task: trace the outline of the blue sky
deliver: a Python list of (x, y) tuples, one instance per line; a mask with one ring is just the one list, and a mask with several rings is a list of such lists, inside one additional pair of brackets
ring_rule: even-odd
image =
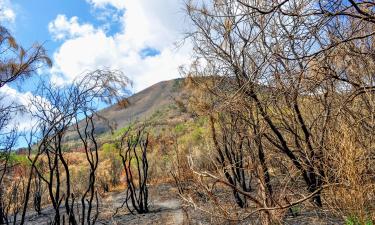
[[(176, 48), (175, 43), (182, 40), (184, 29), (183, 1), (175, 0), (39, 0), (0, 0), (0, 22), (8, 27), (18, 41), (26, 48), (30, 46), (35, 42), (43, 43), (54, 64), (52, 68), (39, 71), (39, 76), (48, 77), (55, 83), (62, 84), (70, 82), (77, 76), (88, 71), (103, 68), (122, 70), (129, 78), (133, 80), (134, 86), (129, 88), (135, 93), (157, 82), (179, 77), (178, 67), (189, 60), (190, 47)], [(26, 90), (21, 90), (21, 94), (28, 91), (28, 87), (32, 87), (36, 79), (27, 80)]]
[(52, 51), (58, 47), (58, 43), (52, 41), (48, 31), (48, 23), (56, 18), (56, 15), (61, 14), (67, 15), (68, 17), (77, 16), (83, 21), (91, 21), (95, 23), (97, 22), (94, 16), (90, 13), (90, 6), (86, 1), (69, 0), (57, 1), (35, 0), (30, 1), (26, 0), (12, 0), (12, 6), (17, 14), (13, 30), (14, 34), (21, 43), (27, 46), (31, 45), (35, 41), (43, 42), (46, 41), (46, 47)]
[[(43, 43), (53, 63), (52, 68), (43, 68), (31, 78), (27, 79), (20, 85), (14, 84), (5, 86), (0, 90), (0, 94), (6, 94), (9, 101), (13, 101), (27, 106), (29, 98), (36, 94), (31, 92), (40, 78), (49, 79), (56, 84), (61, 85), (67, 84), (83, 73), (97, 69), (107, 69), (120, 70), (133, 81), (133, 86), (127, 88), (132, 92), (137, 92), (160, 81), (167, 80), (179, 77), (178, 67), (189, 63), (192, 47), (188, 44), (178, 48), (175, 43), (181, 41), (186, 30), (185, 18), (183, 10), (183, 0), (0, 0), (0, 23), (8, 28), (20, 44), (26, 48), (30, 47), (34, 42)], [(20, 130), (26, 130), (30, 128), (32, 121), (23, 116), (17, 119), (23, 122), (18, 124)]]

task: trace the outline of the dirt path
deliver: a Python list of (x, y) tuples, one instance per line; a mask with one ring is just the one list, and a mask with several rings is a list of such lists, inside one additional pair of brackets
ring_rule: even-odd
[(174, 189), (171, 185), (167, 184), (162, 184), (155, 186), (151, 186), (149, 191), (150, 193), (150, 212), (146, 214), (140, 215), (134, 215), (130, 214), (125, 205), (114, 218), (112, 215), (116, 210), (115, 208), (119, 207), (123, 202), (125, 197), (124, 193), (119, 193), (111, 195), (106, 199), (103, 205), (105, 209), (103, 211), (99, 224), (117, 224), (146, 225), (151, 224), (180, 225), (184, 224), (184, 214), (182, 209), (181, 204)]
[[(115, 225), (120, 225), (124, 224), (131, 225), (181, 225), (186, 224), (199, 225), (222, 224), (231, 224), (227, 221), (219, 221), (218, 218), (210, 218), (210, 217), (192, 209), (183, 209), (181, 200), (178, 198), (177, 191), (171, 184), (159, 184), (154, 186), (150, 186), (149, 190), (150, 202), (149, 206), (150, 212), (146, 214), (139, 215), (130, 213), (126, 206), (120, 209), (114, 217), (117, 208), (121, 206), (125, 199), (125, 192), (109, 193), (102, 199), (99, 210), (100, 212), (99, 218), (96, 224)], [(303, 210), (299, 215), (294, 217), (287, 215), (284, 219), (283, 223), (292, 225), (309, 224), (344, 224), (342, 220), (337, 218), (328, 211), (322, 210), (318, 211), (308, 210)], [(26, 225), (41, 225), (48, 224), (53, 218), (54, 212), (51, 207), (45, 207), (42, 215), (37, 215), (32, 211), (28, 213)], [(256, 218), (255, 220), (249, 219), (250, 220), (240, 222), (237, 224), (255, 224)], [(62, 207), (60, 212), (64, 212), (64, 208)]]
[[(244, 225), (251, 224), (257, 224), (258, 218), (252, 218), (239, 222), (233, 222), (221, 220), (218, 218), (211, 218), (210, 216), (192, 208), (183, 210), (182, 203), (177, 194), (177, 190), (170, 184), (160, 184), (156, 186), (151, 186), (149, 190), (150, 198), (150, 211), (152, 212), (142, 215), (131, 215), (126, 208), (122, 209), (118, 216), (112, 218), (113, 212), (116, 210), (110, 210), (112, 213), (106, 219), (104, 214), (101, 215), (103, 219), (99, 222), (103, 224), (110, 224), (151, 225), (180, 225), (187, 224), (191, 225), (232, 224)], [(342, 224), (345, 222), (332, 214), (329, 210), (325, 209), (314, 210), (301, 208), (301, 212), (296, 216), (286, 215), (282, 224), (295, 225), (307, 224), (326, 225)], [(108, 205), (119, 207), (122, 203), (124, 199), (124, 193), (110, 194), (111, 201)]]
[[(116, 211), (116, 209), (120, 207), (124, 201), (125, 197), (125, 193), (108, 193), (106, 197), (102, 199), (100, 206), (100, 212), (97, 224), (120, 225), (120, 224), (139, 225), (149, 225), (153, 224), (168, 225), (180, 225), (184, 224), (184, 214), (182, 209), (180, 200), (179, 200), (174, 187), (169, 184), (160, 184), (155, 186), (150, 186), (149, 190), (150, 202), (149, 206), (150, 212), (146, 214), (140, 215), (136, 214), (134, 215), (129, 212), (125, 206), (119, 210), (116, 216), (113, 216)], [(48, 224), (53, 218), (54, 212), (52, 207), (47, 207), (42, 210), (42, 215), (36, 215), (36, 213), (31, 210), (28, 214), (26, 224), (31, 225), (41, 225)], [(61, 213), (65, 211), (63, 207), (61, 207)]]
[(168, 224), (174, 224), (179, 225), (183, 224), (184, 220), (184, 217), (183, 212), (181, 208), (181, 204), (179, 200), (173, 199), (169, 199), (171, 200), (158, 201), (154, 202), (155, 206), (159, 207), (163, 210), (169, 212), (168, 220), (165, 222), (168, 222)]

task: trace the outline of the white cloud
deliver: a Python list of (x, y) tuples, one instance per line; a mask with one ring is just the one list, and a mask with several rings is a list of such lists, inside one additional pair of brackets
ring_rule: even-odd
[(94, 6), (94, 7), (99, 8), (103, 8), (109, 5), (110, 5), (118, 9), (123, 9), (125, 8), (125, 4), (126, 0), (86, 0), (86, 1)]
[(55, 40), (61, 40), (69, 38), (74, 38), (89, 35), (94, 33), (95, 31), (94, 27), (90, 24), (86, 24), (80, 25), (78, 22), (78, 17), (73, 17), (68, 20), (66, 16), (61, 14), (57, 16), (55, 20), (49, 23), (48, 28), (50, 33)]
[(10, 4), (9, 0), (0, 0), (0, 22), (9, 22), (13, 23), (15, 21), (16, 15)]
[[(86, 71), (105, 68), (121, 70), (134, 81), (134, 91), (138, 91), (160, 81), (179, 77), (178, 66), (189, 62), (191, 46), (187, 45), (180, 49), (176, 49), (174, 43), (182, 39), (184, 23), (184, 16), (181, 12), (181, 2), (174, 0), (129, 0), (125, 1), (121, 0), (87, 0), (95, 7), (105, 7), (109, 5), (125, 12), (120, 19), (121, 27), (119, 32), (110, 36), (102, 29), (89, 24), (80, 24), (77, 17), (68, 19), (64, 16), (60, 15), (52, 22), (50, 31), (52, 36), (66, 39), (57, 51), (53, 54), (54, 64), (52, 71), (54, 82), (61, 84), (70, 81), (79, 75)], [(161, 54), (156, 54), (149, 57), (143, 57), (141, 54), (142, 50), (150, 48)], [(64, 29), (56, 29), (61, 26)], [(58, 26), (56, 24), (62, 24)]]
[(181, 29), (185, 26), (183, 19), (184, 17), (180, 9), (181, 5), (181, 1), (175, 0), (156, 0), (152, 1), (144, 0), (129, 0), (124, 3), (126, 8), (126, 12), (123, 19), (124, 31), (122, 38), (124, 45), (139, 47), (143, 47), (145, 45), (159, 48), (163, 48), (169, 46), (179, 39), (183, 30)]
[(165, 48), (161, 53), (161, 54), (155, 57), (149, 57), (142, 59), (138, 57), (133, 61), (125, 62), (125, 70), (127, 74), (129, 74), (134, 81), (134, 90), (139, 91), (152, 85), (160, 81), (167, 80), (179, 77), (178, 68), (189, 60), (189, 52), (190, 52), (188, 48), (181, 49), (177, 52), (172, 48)]
[(76, 38), (65, 41), (59, 49), (53, 56), (55, 63), (52, 69), (53, 81), (58, 84), (72, 81), (77, 76), (88, 70), (93, 70), (103, 68), (110, 68), (114, 69), (119, 67), (121, 65), (116, 65), (122, 57), (118, 50), (115, 42), (112, 37), (107, 37), (103, 31), (97, 31), (97, 32), (89, 34)]
[[(11, 105), (9, 104), (14, 104), (28, 108), (29, 108), (30, 103), (29, 99), (33, 97), (33, 94), (31, 92), (27, 92), (23, 93), (19, 92), (15, 89), (12, 88), (7, 85), (4, 85), (0, 90), (0, 97), (4, 96), (6, 97), (1, 100), (1, 104), (4, 106)], [(19, 113), (15, 114), (7, 129), (11, 130), (13, 127), (17, 127), (19, 131), (20, 130), (30, 130), (35, 122), (30, 115), (24, 112), (17, 112)]]

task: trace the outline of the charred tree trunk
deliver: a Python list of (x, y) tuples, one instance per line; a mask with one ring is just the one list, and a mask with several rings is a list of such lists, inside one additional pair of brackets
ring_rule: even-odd
[[(85, 123), (84, 132), (80, 131), (78, 124), (76, 125), (79, 136), (83, 144), (87, 161), (88, 161), (90, 170), (89, 177), (89, 183), (87, 188), (81, 199), (82, 211), (81, 209), (82, 219), (81, 224), (84, 225), (86, 222), (88, 225), (95, 224), (99, 214), (98, 207), (99, 203), (98, 198), (98, 194), (95, 186), (96, 180), (96, 171), (98, 167), (99, 160), (98, 149), (98, 145), (96, 140), (95, 131), (95, 126), (93, 120), (93, 116), (90, 116), (85, 113), (86, 118)], [(96, 210), (93, 216), (92, 216), (94, 204), (96, 205)], [(87, 210), (85, 209), (87, 204)]]
[[(218, 123), (219, 123), (220, 131), (216, 130), (214, 117), (210, 116), (211, 129), (214, 145), (216, 149), (217, 155), (216, 159), (223, 171), (225, 177), (230, 184), (245, 192), (249, 192), (252, 191), (251, 184), (252, 177), (250, 173), (247, 173), (245, 164), (247, 160), (245, 154), (248, 153), (249, 149), (247, 149), (249, 140), (244, 133), (240, 124), (242, 122), (234, 115), (230, 115), (229, 119), (224, 116), (219, 116)], [(247, 197), (241, 194), (235, 189), (233, 189), (233, 194), (237, 204), (239, 207), (243, 208), (247, 207)], [(218, 136), (218, 135), (220, 135), (220, 141)]]
[[(147, 186), (148, 178), (148, 160), (147, 156), (148, 142), (148, 134), (144, 133), (143, 129), (140, 129), (135, 136), (128, 136), (127, 133), (123, 136), (121, 143), (121, 150), (120, 154), (125, 172), (126, 178), (127, 190), (126, 203), (127, 207), (132, 214), (134, 210), (140, 214), (149, 213), (148, 203), (148, 184)], [(128, 202), (130, 199), (133, 209), (129, 206)]]

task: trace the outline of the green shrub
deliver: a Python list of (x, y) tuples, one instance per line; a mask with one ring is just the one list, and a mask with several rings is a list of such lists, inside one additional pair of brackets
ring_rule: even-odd
[(374, 225), (373, 221), (371, 219), (367, 219), (363, 222), (360, 220), (358, 216), (352, 215), (353, 216), (349, 216), (346, 220), (346, 223), (344, 224), (349, 225)]
[(291, 207), (290, 210), (293, 216), (297, 216), (300, 215), (301, 211), (301, 207), (297, 205), (295, 205)]
[(192, 136), (192, 140), (196, 143), (202, 140), (203, 136), (203, 129), (199, 127), (195, 129), (194, 129), (191, 134)]
[(184, 133), (182, 132), (186, 131), (186, 125), (184, 123), (179, 123), (181, 124), (177, 124), (175, 127), (175, 132), (178, 133)]
[(13, 165), (18, 164), (25, 166), (31, 165), (30, 161), (29, 160), (26, 155), (16, 154), (17, 153), (12, 153), (10, 154), (9, 163)]
[(116, 130), (112, 136), (114, 138), (120, 137), (126, 132), (130, 129), (130, 126), (126, 126), (128, 127), (119, 128), (121, 129)]

